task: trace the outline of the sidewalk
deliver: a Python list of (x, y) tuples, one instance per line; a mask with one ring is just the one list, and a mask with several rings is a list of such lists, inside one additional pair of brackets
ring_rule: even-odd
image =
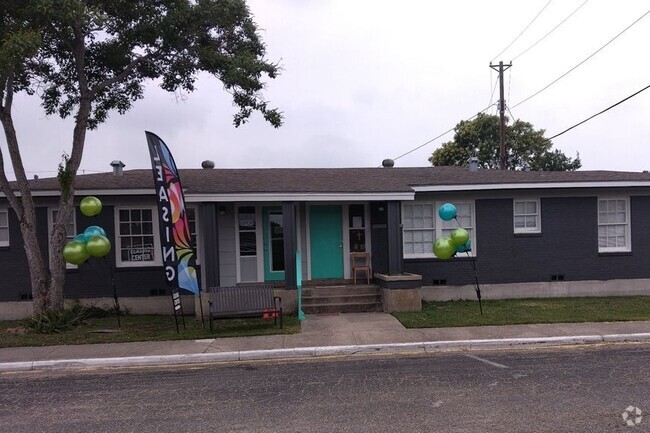
[(580, 344), (611, 342), (650, 342), (650, 321), (562, 324), (547, 324), (421, 329), (406, 329), (392, 315), (381, 313), (355, 313), (357, 314), (310, 315), (303, 321), (301, 334), (192, 340), (13, 348), (0, 348), (0, 372), (50, 369), (160, 365), (293, 358), (380, 353), (425, 353), (446, 350), (490, 349), (523, 346)]

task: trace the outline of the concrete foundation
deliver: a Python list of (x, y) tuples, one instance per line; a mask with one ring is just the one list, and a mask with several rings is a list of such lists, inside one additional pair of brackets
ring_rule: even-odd
[[(120, 308), (126, 311), (130, 314), (173, 314), (173, 310), (171, 296), (158, 296), (154, 297), (119, 297)], [(32, 301), (25, 301), (23, 302), (8, 302), (0, 303), (0, 320), (21, 320), (30, 317), (33, 313)], [(75, 300), (66, 300), (66, 305), (70, 305), (74, 302), (78, 302), (82, 305), (87, 306), (95, 306), (103, 308), (113, 308), (113, 298), (105, 297), (107, 298), (90, 298)], [(194, 296), (190, 295), (181, 295), (184, 315), (193, 314), (195, 311)]]
[(420, 312), (422, 308), (422, 296), (419, 288), (411, 289), (391, 289), (383, 288), (383, 308), (386, 313), (399, 312)]
[(33, 313), (33, 306), (31, 301), (24, 301), (22, 302), (4, 302), (0, 303), (0, 320), (21, 320), (30, 317)]
[(274, 289), (275, 295), (281, 297), (282, 301), (283, 314), (289, 315), (295, 313), (297, 310), (297, 290)]
[[(642, 279), (624, 280), (601, 280), (580, 281), (569, 281), (526, 283), (504, 284), (480, 284), (482, 299), (540, 298), (549, 297), (577, 297), (600, 296), (622, 296), (645, 295), (650, 296), (650, 279)], [(465, 286), (425, 286), (421, 287), (422, 300), (427, 301), (442, 301), (476, 299), (475, 287), (471, 285)]]
[(374, 280), (382, 289), (382, 299), (384, 311), (388, 313), (395, 312), (417, 312), (421, 311), (422, 300), (421, 289), (422, 279), (421, 275), (406, 273), (396, 275), (378, 274), (374, 274)]

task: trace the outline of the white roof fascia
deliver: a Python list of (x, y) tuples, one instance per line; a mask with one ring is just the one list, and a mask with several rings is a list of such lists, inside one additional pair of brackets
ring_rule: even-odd
[(581, 188), (611, 188), (634, 187), (650, 187), (650, 181), (601, 181), (597, 182), (558, 182), (536, 183), (509, 183), (487, 184), (449, 185), (412, 186), (414, 192), (435, 192), (466, 191), (499, 190), (514, 189), (548, 189)]
[(185, 194), (185, 202), (222, 202), (245, 201), (266, 202), (289, 201), (364, 201), (372, 200), (377, 201), (389, 200), (390, 201), (413, 201), (415, 196), (414, 192), (404, 192), (400, 193), (240, 193), (218, 194)]
[[(151, 195), (155, 194), (155, 189), (151, 188), (152, 189), (117, 189), (95, 190), (89, 190), (75, 189), (75, 196), (88, 195), (116, 196), (135, 195)], [(61, 194), (60, 190), (42, 190), (44, 191), (35, 190), (31, 192), (32, 196), (53, 197), (57, 197)], [(21, 196), (20, 191), (15, 191), (16, 196)], [(0, 193), (0, 197), (5, 197), (5, 193)]]
[[(250, 201), (272, 202), (275, 201), (334, 201), (338, 200), (347, 201), (356, 200), (360, 201), (367, 200), (401, 200), (410, 201), (414, 200), (415, 192), (385, 193), (238, 193), (216, 194), (193, 194), (185, 191), (185, 202), (215, 202)], [(76, 189), (75, 196), (88, 195), (113, 196), (155, 195), (155, 191), (152, 187), (151, 189), (117, 189), (95, 190), (86, 190)], [(38, 191), (32, 191), (32, 196), (51, 197), (56, 197), (60, 196), (60, 190), (50, 190)], [(4, 197), (4, 194), (0, 193), (0, 197)], [(16, 195), (21, 195), (17, 191)]]

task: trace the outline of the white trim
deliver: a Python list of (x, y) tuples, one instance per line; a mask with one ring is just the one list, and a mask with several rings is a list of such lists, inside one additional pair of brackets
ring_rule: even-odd
[[(256, 218), (256, 247), (257, 269), (257, 282), (264, 282), (266, 278), (265, 273), (264, 233), (263, 207), (261, 204), (254, 205)], [(238, 221), (235, 222), (238, 226)], [(239, 249), (237, 253), (239, 255)]]
[[(476, 201), (472, 199), (452, 200), (427, 200), (417, 201), (410, 203), (402, 203), (401, 215), (400, 222), (402, 234), (402, 251), (404, 251), (404, 221), (404, 205), (429, 204), (433, 205), (433, 210), (434, 226), (432, 229), (424, 228), (421, 230), (432, 230), (434, 235), (433, 243), (441, 236), (444, 229), (444, 224), (437, 211), (440, 205), (447, 202), (455, 204), (469, 204), (471, 208), (471, 219), (470, 236), (471, 250), (469, 253), (470, 256), (477, 256), (476, 241)], [(418, 253), (412, 254), (402, 253), (404, 259), (411, 259), (426, 258), (428, 259), (437, 258), (432, 250), (430, 253)]]
[[(0, 212), (4, 212), (6, 215), (7, 223), (6, 228), (7, 230), (7, 240), (5, 241), (0, 241), (0, 247), (6, 247), (10, 246), (10, 234), (9, 213), (9, 208), (7, 207), (0, 207)], [(5, 228), (6, 227), (1, 227), (1, 228)]]
[(311, 272), (311, 226), (310, 209), (313, 203), (308, 203), (305, 205), (306, 235), (306, 252), (302, 255), (306, 260), (306, 266), (307, 280), (312, 281)]
[[(432, 250), (428, 253), (406, 253), (404, 248), (406, 240), (404, 235), (406, 231), (429, 231), (433, 233), (432, 247), (437, 237), (437, 228), (438, 220), (436, 214), (436, 200), (423, 200), (407, 203), (401, 203), (400, 227), (402, 238), (402, 245), (403, 257), (404, 259), (425, 258), (436, 258)], [(405, 206), (423, 206), (425, 205), (431, 205), (433, 212), (432, 219), (433, 217), (433, 227), (429, 228), (427, 227), (421, 228), (405, 229), (404, 224)]]
[[(114, 209), (115, 235), (115, 261), (116, 267), (141, 267), (162, 266), (162, 252), (160, 238), (160, 233), (158, 217), (158, 209), (156, 205), (149, 206), (145, 205), (131, 205), (127, 206), (115, 206)], [(143, 210), (147, 209), (152, 211), (152, 231), (154, 243), (153, 247), (155, 256), (155, 261), (146, 261), (123, 262), (121, 259), (121, 239), (119, 214), (120, 210), (131, 210), (134, 209)]]
[[(195, 246), (195, 259), (196, 265), (201, 265), (201, 260), (204, 256), (204, 252), (202, 246), (203, 243), (201, 238), (200, 227), (200, 223), (199, 206), (193, 205), (187, 205), (186, 209), (190, 208), (194, 210), (195, 235), (190, 234), (197, 239), (193, 239)], [(189, 217), (188, 219), (188, 226), (189, 224)]]
[[(540, 198), (512, 198), (513, 220), (513, 232), (516, 234), (537, 234), (542, 232), (541, 221), (541, 202)], [(536, 216), (537, 223), (535, 228), (530, 228), (525, 227), (521, 228), (517, 228), (515, 225), (515, 216), (528, 216), (526, 215), (518, 215), (515, 213), (516, 203), (518, 202), (535, 202), (537, 211)]]
[[(285, 192), (281, 193), (203, 193), (193, 194), (185, 191), (185, 202), (222, 202), (245, 201), (321, 201), (340, 200), (344, 201), (383, 200), (414, 200), (414, 193), (423, 192), (444, 192), (467, 191), (496, 190), (541, 189), (596, 188), (645, 187), (650, 187), (650, 181), (594, 181), (590, 182), (540, 182), (505, 183), (437, 185), (427, 185), (411, 186), (412, 191), (406, 192), (390, 192), (376, 193), (370, 192), (348, 193), (312, 193), (308, 192), (294, 193)], [(114, 196), (137, 195), (156, 195), (155, 188), (142, 188), (138, 189), (76, 189), (76, 195), (93, 195)], [(60, 196), (60, 190), (34, 190), (31, 196)], [(4, 193), (0, 193), (0, 197), (5, 197)], [(19, 191), (15, 195), (20, 196)]]
[(609, 182), (602, 181), (598, 182), (562, 182), (530, 183), (502, 183), (480, 184), (452, 185), (412, 186), (414, 192), (443, 192), (466, 191), (497, 190), (528, 189), (553, 189), (576, 188), (610, 188), (633, 187), (650, 187), (650, 181), (615, 181)]
[[(349, 258), (350, 251), (349, 238), (350, 240), (349, 231), (349, 207), (351, 203), (347, 203), (342, 206), (342, 219), (341, 223), (342, 227), (343, 259), (343, 278), (351, 278), (351, 270), (349, 264), (350, 259)], [(365, 213), (365, 206), (364, 211)]]
[[(103, 189), (81, 190), (79, 189), (75, 190), (75, 195), (80, 196), (93, 195), (110, 196), (141, 195), (154, 195), (157, 193), (153, 187), (149, 189)], [(60, 190), (46, 190), (42, 191), (36, 190), (30, 195), (35, 196), (50, 196), (59, 197), (61, 194)], [(0, 193), (0, 197), (6, 197), (4, 193)], [(16, 192), (16, 196), (20, 196), (20, 192)]]
[[(234, 229), (235, 249), (236, 279), (237, 283), (242, 282), (241, 269), (241, 265), (242, 257), (255, 257), (256, 262), (257, 274), (256, 279), (259, 283), (264, 281), (264, 258), (262, 230), (262, 222), (261, 207), (257, 205), (242, 203), (234, 203)], [(241, 206), (242, 207), (250, 207), (254, 209), (255, 215), (255, 238), (256, 254), (253, 256), (241, 256), (240, 241), (239, 216)]]
[(257, 202), (271, 202), (294, 201), (316, 202), (339, 201), (361, 201), (374, 200), (379, 201), (390, 200), (388, 201), (400, 200), (405, 201), (414, 200), (414, 192), (388, 193), (306, 193), (235, 193), (213, 194), (185, 194), (186, 202), (240, 202), (244, 201)]
[[(596, 208), (597, 214), (597, 232), (598, 252), (600, 253), (631, 252), (631, 219), (630, 196), (614, 196), (604, 195), (597, 197), (597, 204)], [(601, 227), (600, 218), (600, 201), (612, 201), (614, 200), (623, 200), (625, 203), (626, 220), (625, 225), (625, 247), (600, 247), (598, 238), (599, 236), (598, 231)], [(610, 224), (613, 225), (624, 225), (621, 223), (619, 224)]]

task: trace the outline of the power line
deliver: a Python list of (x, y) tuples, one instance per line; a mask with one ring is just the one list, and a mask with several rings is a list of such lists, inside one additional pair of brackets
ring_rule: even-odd
[[(500, 81), (496, 80), (493, 87), (490, 98), (489, 105), (489, 106), (493, 105), (493, 98), (497, 87)], [(491, 73), (492, 75), (492, 69), (490, 69)]]
[[(409, 151), (392, 159), (395, 161), (416, 151), (436, 140), (453, 131), (454, 131), (456, 126), (455, 126), (422, 144), (410, 150)], [(479, 115), (479, 114), (483, 113), (496, 104), (492, 104), (472, 116), (464, 121), (469, 121), (473, 119)]]
[[(627, 27), (585, 59), (569, 70), (540, 90), (514, 105), (511, 108), (515, 108), (521, 105), (548, 88), (593, 57), (595, 55), (606, 47), (646, 16), (650, 13), (650, 9), (642, 15)], [(585, 122), (603, 113), (647, 89), (648, 86), (623, 100), (583, 121), (548, 139), (550, 140), (563, 134)], [(397, 160), (414, 152), (449, 133), (455, 130), (455, 126), (422, 144), (395, 158), (392, 160)], [(497, 104), (491, 104), (475, 115), (464, 120), (468, 122)], [(548, 5), (551, 0), (549, 1), (533, 20), (515, 40), (527, 29)], [(513, 42), (495, 57), (499, 57)], [(510, 106), (507, 110), (510, 112)]]
[(583, 64), (589, 60), (619, 37), (646, 16), (650, 14), (650, 10), (648, 10), (631, 24), (624, 29), (593, 53), (573, 67), (563, 74), (541, 89), (523, 100), (512, 106), (512, 108), (515, 108), (541, 93), (563, 78)]
[(546, 4), (537, 14), (533, 19), (519, 34), (516, 38), (498, 54), (494, 57), (491, 62), (492, 62), (498, 58), (517, 41), (527, 30), (536, 20), (541, 14), (549, 5), (552, 1), (553, 0), (549, 0)]
[(640, 90), (614, 104), (603, 110), (572, 126), (557, 134), (547, 139), (551, 140), (571, 130), (604, 113), (617, 106), (650, 88), (650, 84)]
[(569, 19), (590, 0), (586, 0), (581, 4), (572, 12), (564, 19), (543, 36), (527, 48), (515, 56), (510, 60), (514, 61), (515, 60), (527, 52), (541, 42), (558, 28)]
[[(650, 88), (650, 85), (645, 87), (612, 105), (580, 122), (547, 139), (552, 140), (557, 137), (564, 134), (569, 131), (604, 113), (630, 99)], [(393, 159), (393, 160), (397, 160), (419, 149), (453, 131), (456, 128), (454, 127), (431, 139), (419, 146)], [(465, 120), (466, 121), (470, 121), (496, 104), (492, 104), (475, 115)], [(514, 121), (514, 117), (511, 112), (508, 106), (508, 111), (513, 119)]]

